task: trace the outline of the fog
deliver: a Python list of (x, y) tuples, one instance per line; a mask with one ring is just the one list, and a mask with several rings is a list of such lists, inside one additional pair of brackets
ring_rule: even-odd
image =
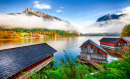
[(122, 29), (127, 25), (130, 24), (130, 7), (125, 7), (127, 8), (123, 9), (121, 13), (117, 13), (117, 15), (122, 14), (126, 14), (118, 19), (114, 20), (110, 20), (101, 22), (97, 22), (96, 24), (96, 22), (86, 26), (83, 26), (82, 29), (79, 30), (82, 31), (84, 33), (115, 33), (116, 32), (121, 33)]
[(116, 32), (121, 33), (121, 32), (124, 27), (125, 26), (129, 24), (130, 24), (130, 7), (125, 7), (127, 8), (123, 9), (121, 13), (117, 13), (117, 15), (122, 14), (126, 14), (118, 19), (100, 22), (94, 22), (88, 25), (88, 23), (86, 22), (82, 22), (82, 24), (80, 23), (72, 23), (74, 22), (68, 23), (64, 21), (60, 21), (55, 19), (49, 20), (46, 19), (42, 17), (38, 17), (33, 15), (32, 16), (28, 16), (25, 14), (18, 14), (12, 15), (0, 14), (0, 26), (2, 26), (8, 28), (29, 28), (27, 29), (34, 28), (39, 28), (54, 29), (65, 30), (69, 31), (73, 31), (75, 30), (82, 33), (114, 33)]
[(52, 29), (67, 30), (77, 30), (75, 29), (77, 28), (72, 25), (64, 21), (61, 21), (54, 19), (51, 20), (43, 18), (44, 17), (39, 17), (32, 15), (33, 16), (29, 16), (25, 14), (18, 14), (12, 15), (0, 14), (0, 26), (2, 26), (6, 28), (28, 28), (26, 29), (35, 28), (41, 28)]

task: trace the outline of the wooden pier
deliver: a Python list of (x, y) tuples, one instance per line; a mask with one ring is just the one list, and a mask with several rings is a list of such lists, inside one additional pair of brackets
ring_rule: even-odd
[(101, 69), (100, 64), (99, 62), (86, 60), (82, 58), (81, 59), (79, 54), (78, 57), (79, 60), (80, 58), (80, 63), (89, 64), (96, 68), (96, 69), (100, 70)]

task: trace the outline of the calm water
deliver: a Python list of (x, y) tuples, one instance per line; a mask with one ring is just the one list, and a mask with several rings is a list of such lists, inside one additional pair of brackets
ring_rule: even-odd
[[(57, 56), (60, 57), (64, 57), (64, 53), (63, 50), (67, 50), (66, 51), (68, 54), (71, 53), (71, 55), (75, 57), (75, 55), (80, 55), (80, 48), (79, 48), (82, 43), (89, 39), (93, 40), (93, 41), (99, 45), (100, 45), (99, 40), (103, 37), (101, 36), (87, 36), (83, 37), (78, 37), (62, 38), (57, 38), (41, 39), (23, 39), (19, 40), (7, 41), (0, 41), (0, 50), (4, 49), (17, 47), (29, 45), (41, 43), (46, 43), (48, 44), (57, 50), (57, 51), (59, 51), (54, 54), (54, 58), (55, 60)], [(118, 59), (110, 55), (107, 56), (108, 62), (111, 62), (112, 60), (116, 60)]]

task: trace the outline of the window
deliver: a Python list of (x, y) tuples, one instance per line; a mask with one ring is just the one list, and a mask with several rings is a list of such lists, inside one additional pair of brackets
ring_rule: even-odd
[(122, 44), (118, 43), (118, 47), (119, 46)]
[(93, 49), (92, 45), (91, 48), (92, 49)]
[(90, 46), (90, 50), (91, 48), (90, 53), (93, 53), (93, 48), (94, 47)]
[(123, 47), (123, 44), (120, 43), (119, 42), (117, 46), (119, 47)]

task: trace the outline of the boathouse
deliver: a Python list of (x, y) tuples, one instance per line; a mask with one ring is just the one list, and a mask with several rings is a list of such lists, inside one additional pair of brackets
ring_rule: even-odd
[(80, 55), (81, 60), (84, 60), (82, 62), (86, 63), (90, 63), (93, 64), (90, 62), (94, 61), (92, 62), (105, 63), (107, 62), (107, 52), (101, 47), (97, 44), (91, 40), (90, 39), (85, 42), (80, 46), (81, 50)]
[(26, 46), (14, 48), (8, 49), (0, 50), (0, 79), (26, 79), (29, 77), (26, 75), (32, 75), (32, 73), (24, 74), (21, 72), (25, 72), (32, 71), (33, 73), (34, 69), (37, 73), (37, 71), (43, 69), (43, 67), (44, 67), (48, 64), (52, 62), (53, 58), (52, 59), (54, 52), (55, 54), (56, 50), (47, 44), (45, 43), (40, 43), (42, 44), (38, 44)]
[(121, 38), (102, 38), (100, 41), (100, 46), (103, 48), (111, 50), (115, 50), (120, 48), (126, 45), (127, 45), (127, 41)]
[(126, 41), (127, 41), (128, 44), (130, 41), (130, 37), (120, 37), (123, 39)]

